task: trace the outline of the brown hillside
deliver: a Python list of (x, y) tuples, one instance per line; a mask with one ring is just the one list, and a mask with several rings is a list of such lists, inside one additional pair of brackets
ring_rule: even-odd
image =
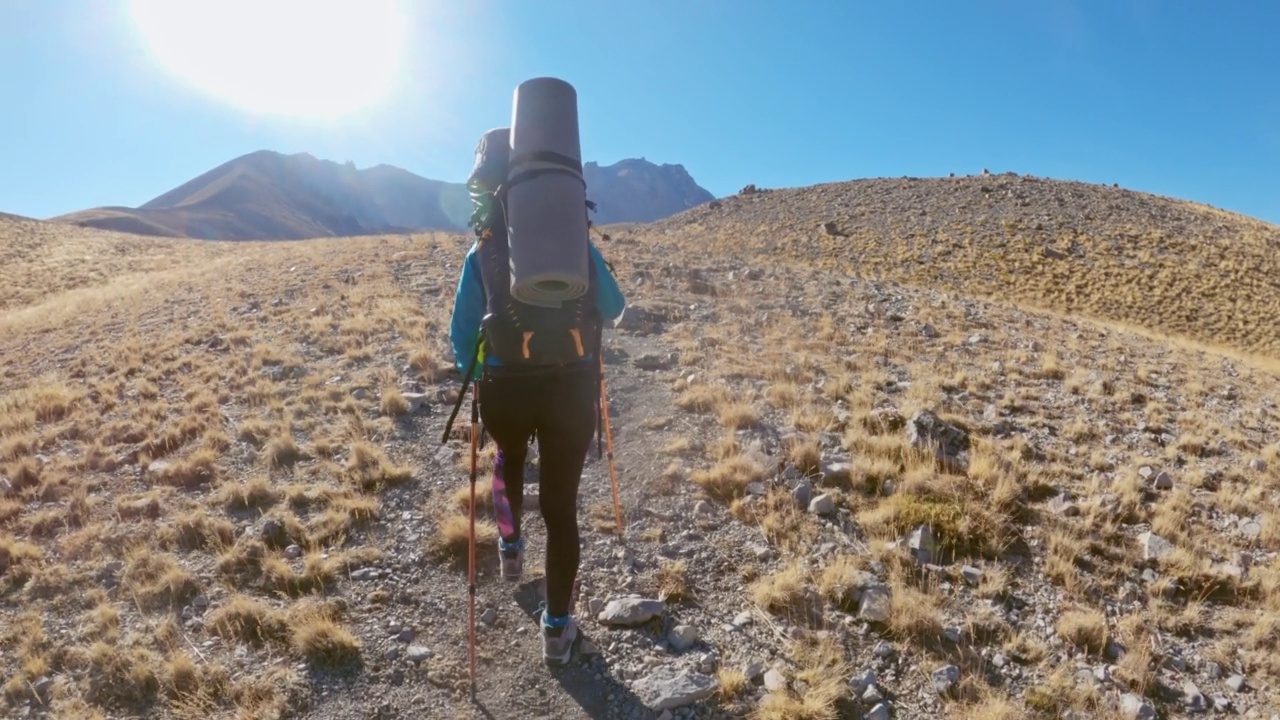
[[(813, 260), (715, 251), (732, 239), (672, 224), (612, 229), (603, 247), (632, 306), (606, 340), (606, 378), (625, 534), (616, 536), (607, 464), (591, 452), (581, 487), (582, 567), (575, 611), (588, 641), (568, 669), (546, 672), (530, 610), (546, 547), (533, 482), (528, 483), (526, 585), (497, 578), (487, 480), (493, 445), (480, 457), (477, 698), (467, 696), (467, 443), (438, 444), (458, 385), (446, 344), (449, 311), (467, 238), (437, 234), (275, 243), (194, 242), (16, 223), (0, 224), (0, 259), (9, 293), (0, 309), (0, 716), (103, 718), (659, 718), (660, 679), (674, 677), (692, 691), (669, 714), (694, 720), (896, 718), (1183, 717), (1206, 709), (1265, 718), (1280, 710), (1280, 410), (1277, 367), (1076, 317), (1057, 316), (923, 282), (924, 287), (816, 269)], [(633, 594), (661, 601), (659, 617), (633, 627), (601, 621), (601, 606)], [(741, 197), (723, 205), (758, 203), (804, 236), (817, 218)]]
[(152, 237), (77, 227), (10, 216), (0, 218), (0, 311), (31, 311), (49, 298), (58, 297), (61, 303), (77, 296), (91, 301), (94, 291), (135, 281), (144, 283), (152, 272), (190, 263), (198, 263), (232, 251), (234, 246), (179, 243)]
[(262, 150), (233, 159), (136, 208), (96, 208), (52, 218), (55, 222), (163, 236), (234, 240), (269, 240), (343, 236), (395, 231), (402, 228), (455, 228), (464, 211), (465, 195), (454, 186), (383, 166), (363, 170), (303, 154), (288, 155)]
[[(713, 255), (749, 253), (762, 257), (794, 259), (824, 273), (904, 282), (974, 296), (1002, 298), (1057, 311), (1123, 322), (1154, 331), (1280, 358), (1280, 324), (1268, 320), (1280, 306), (1280, 228), (1257, 220), (1189, 202), (1124, 189), (1010, 174), (945, 178), (874, 179), (737, 195), (655, 223), (652, 231), (695, 237)], [(826, 233), (824, 223), (835, 223), (836, 235)]]

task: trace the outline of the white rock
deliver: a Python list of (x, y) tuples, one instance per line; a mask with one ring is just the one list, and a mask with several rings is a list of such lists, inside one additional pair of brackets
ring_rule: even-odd
[(1125, 693), (1120, 700), (1120, 708), (1123, 715), (1134, 720), (1154, 720), (1156, 713), (1154, 706), (1144, 698), (1138, 695), (1131, 693)]
[(711, 696), (718, 689), (718, 683), (713, 677), (668, 666), (661, 666), (632, 684), (632, 691), (647, 708), (654, 710), (670, 710), (688, 705)]
[(1138, 538), (1143, 550), (1143, 558), (1147, 560), (1154, 559), (1160, 559), (1166, 557), (1173, 552), (1175, 548), (1172, 544), (1150, 531), (1139, 534)]
[(960, 671), (958, 667), (954, 665), (948, 665), (935, 669), (931, 674), (931, 679), (934, 690), (940, 694), (946, 694), (960, 680)]
[(665, 609), (664, 603), (658, 600), (629, 597), (610, 600), (597, 616), (599, 622), (612, 625), (638, 625), (662, 614)]
[(887, 586), (879, 584), (863, 588), (858, 615), (861, 619), (877, 623), (884, 623), (889, 620), (891, 612), (891, 598)]
[(693, 646), (698, 641), (698, 633), (696, 629), (689, 625), (676, 625), (669, 634), (667, 639), (671, 646), (678, 652), (682, 652)]
[(786, 678), (781, 672), (776, 669), (769, 669), (764, 675), (763, 684), (766, 689), (771, 692), (777, 692), (787, 688), (787, 682)]
[(829, 515), (834, 512), (835, 508), (834, 500), (830, 494), (822, 493), (812, 499), (809, 505), (809, 512), (818, 515)]

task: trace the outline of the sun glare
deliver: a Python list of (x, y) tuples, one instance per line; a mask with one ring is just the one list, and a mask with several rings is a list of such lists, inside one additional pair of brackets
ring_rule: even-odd
[(406, 20), (396, 0), (131, 0), (132, 19), (155, 60), (172, 73), (202, 91), (250, 112), (299, 118), (332, 119), (358, 112), (384, 100), (393, 86), (399, 66)]

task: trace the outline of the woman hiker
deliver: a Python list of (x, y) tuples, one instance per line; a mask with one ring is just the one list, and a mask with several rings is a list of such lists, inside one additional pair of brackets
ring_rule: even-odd
[(477, 398), (482, 422), (498, 447), (491, 479), (502, 577), (513, 582), (522, 578), (525, 538), (521, 530), (524, 468), (530, 441), (536, 435), (539, 457), (539, 506), (546, 528), (545, 601), (541, 614), (544, 659), (550, 664), (565, 664), (579, 632), (571, 616), (571, 594), (579, 567), (580, 547), (577, 507), (579, 482), (600, 412), (600, 338), (605, 320), (615, 324), (625, 310), (625, 299), (597, 247), (587, 239), (592, 278), (587, 294), (555, 311), (526, 305), (511, 297), (504, 208), (497, 188), (506, 181), (506, 128), (488, 132), (477, 146), (476, 163), (468, 183), (475, 209), (470, 222), (478, 238), (465, 257), (455, 296), (449, 336), (456, 364), (466, 383), (478, 378)]

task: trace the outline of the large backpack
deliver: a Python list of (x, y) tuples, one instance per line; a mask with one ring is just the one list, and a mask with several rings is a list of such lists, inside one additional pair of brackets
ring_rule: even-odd
[[(468, 186), (474, 208), (470, 224), (475, 231), (481, 279), (486, 298), (486, 313), (482, 327), (485, 357), (493, 357), (505, 368), (522, 369), (545, 368), (575, 364), (593, 355), (598, 357), (603, 325), (597, 305), (597, 278), (595, 264), (589, 261), (589, 280), (586, 293), (555, 308), (527, 304), (512, 296), (508, 235), (505, 208), (506, 194), (512, 184), (524, 181), (542, 173), (568, 171), (580, 178), (582, 169), (570, 159), (544, 153), (538, 159), (545, 164), (536, 170), (508, 179), (510, 163), (509, 135), (506, 128), (488, 131), (480, 140)], [(589, 200), (583, 214), (595, 206)]]

